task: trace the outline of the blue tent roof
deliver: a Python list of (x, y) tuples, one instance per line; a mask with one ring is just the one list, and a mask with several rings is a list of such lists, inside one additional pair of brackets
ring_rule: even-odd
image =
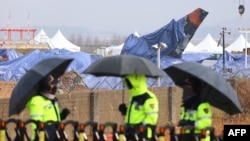
[(22, 54), (18, 52), (14, 49), (10, 49), (0, 48), (0, 56), (2, 59), (3, 57), (5, 61), (10, 60), (12, 60), (20, 57), (24, 54)]
[(37, 49), (38, 50), (34, 50), (31, 52), (12, 60), (1, 62), (0, 63), (0, 80), (5, 81), (17, 81), (25, 74), (27, 70), (31, 69), (35, 64), (44, 59), (54, 57), (61, 57), (65, 58), (66, 57), (70, 58), (74, 58), (74, 60), (69, 66), (67, 70), (68, 71), (76, 70), (80, 72), (84, 71), (92, 62), (91, 55), (88, 54), (83, 52), (78, 52), (74, 53), (63, 49), (62, 50), (58, 49), (55, 49), (46, 51), (42, 51)]
[[(213, 65), (214, 70), (222, 74), (225, 78), (240, 77), (249, 78), (250, 76), (250, 72), (249, 68), (250, 64), (250, 57), (245, 55), (244, 53), (236, 54), (231, 54), (226, 51), (225, 53), (224, 66), (223, 63), (223, 56), (220, 57), (217, 62)], [(223, 71), (223, 66), (225, 67)]]

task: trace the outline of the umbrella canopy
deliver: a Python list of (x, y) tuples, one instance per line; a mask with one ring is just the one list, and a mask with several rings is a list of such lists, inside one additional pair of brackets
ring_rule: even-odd
[(164, 76), (165, 74), (163, 71), (158, 68), (156, 64), (155, 64), (149, 60), (138, 56), (130, 55), (115, 55), (117, 56), (106, 57), (91, 64), (84, 72), (84, 73), (91, 74), (98, 76), (113, 76), (124, 77), (125, 75), (132, 74), (143, 74), (148, 77), (155, 77)]
[(229, 114), (234, 114), (241, 113), (242, 110), (237, 96), (234, 90), (228, 82), (219, 74), (210, 68), (195, 62), (182, 62), (184, 63), (175, 64), (163, 70), (172, 78), (172, 79), (177, 85), (188, 77), (194, 77), (198, 79), (202, 82), (202, 91), (200, 96), (202, 100), (206, 100), (206, 101), (210, 102), (210, 104), (228, 113)]
[(53, 74), (54, 78), (58, 78), (64, 73), (66, 69), (73, 59), (54, 58), (50, 58), (41, 61), (25, 73), (25, 74), (19, 81), (13, 90), (10, 98), (9, 105), (9, 116), (16, 114), (19, 114), (25, 107), (27, 101), (35, 94), (36, 94), (37, 90), (39, 87), (38, 83), (45, 77), (49, 74)]

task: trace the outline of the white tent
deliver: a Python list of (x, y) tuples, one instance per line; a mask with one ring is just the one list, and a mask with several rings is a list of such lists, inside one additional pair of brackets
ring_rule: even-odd
[[(244, 36), (241, 34), (242, 35), (238, 35), (240, 36), (232, 43), (227, 47), (226, 46), (225, 50), (231, 53), (232, 52), (240, 52), (238, 51), (242, 52), (245, 48), (246, 44), (246, 40)], [(249, 48), (250, 46), (249, 42), (247, 42), (247, 48)]]
[[(114, 45), (107, 47), (101, 47), (97, 48), (96, 52), (95, 50), (96, 53), (105, 57), (105, 56), (109, 56), (120, 55), (122, 48), (123, 50), (124, 43), (123, 43), (119, 45)], [(133, 35), (134, 35), (138, 37), (140, 37), (140, 34), (136, 31), (134, 31)]]
[(36, 33), (36, 36), (34, 38), (35, 41), (39, 43), (46, 43), (49, 38), (43, 29), (41, 29), (38, 33), (37, 35)]
[(43, 43), (41, 44), (46, 43), (50, 46), (50, 47), (54, 45), (53, 44), (50, 38), (49, 38), (44, 30), (45, 29), (41, 29), (38, 33), (38, 35), (37, 33), (35, 37), (34, 38), (35, 42), (39, 43)]
[(122, 49), (124, 45), (124, 43), (121, 44), (116, 46), (112, 46), (108, 47), (110, 49), (108, 51), (110, 52), (108, 54), (112, 56), (116, 55), (120, 55)]
[(66, 39), (60, 30), (57, 31), (57, 32), (51, 39), (53, 43), (53, 47), (51, 48), (61, 48), (59, 49), (63, 48), (68, 50), (74, 52), (80, 51), (80, 47), (75, 45)]
[[(123, 50), (124, 43), (122, 43), (122, 44), (114, 46), (112, 46), (108, 47), (108, 51), (109, 53), (108, 54), (113, 56), (114, 55), (120, 55), (122, 48)], [(136, 31), (135, 30), (133, 34), (138, 37), (140, 37), (140, 34)]]
[(195, 47), (190, 41), (187, 45), (187, 46), (184, 51), (183, 54), (192, 53), (194, 53), (195, 49), (193, 48)]
[(223, 50), (221, 45), (218, 46), (218, 43), (214, 40), (210, 34), (206, 34), (208, 35), (198, 44), (193, 48), (195, 52), (200, 53), (211, 53), (222, 54)]

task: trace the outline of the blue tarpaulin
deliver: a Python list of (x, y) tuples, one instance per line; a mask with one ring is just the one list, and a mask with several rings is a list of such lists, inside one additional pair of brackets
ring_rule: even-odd
[[(222, 55), (214, 65), (213, 67), (215, 71), (221, 73), (225, 78), (240, 77), (249, 78), (250, 76), (250, 58), (247, 54), (247, 57), (244, 53), (236, 54), (231, 54), (226, 51), (225, 54), (225, 58), (223, 62), (223, 57)], [(224, 65), (224, 69), (223, 67)]]
[(185, 35), (184, 32), (184, 28), (183, 23), (184, 25), (184, 19), (182, 19), (178, 21), (173, 20), (168, 24), (156, 31), (152, 33), (139, 37), (138, 37), (133, 34), (130, 35), (125, 41), (123, 49), (121, 50), (121, 54), (130, 54), (150, 59), (154, 58), (157, 56), (157, 52), (152, 47), (152, 46), (161, 42), (165, 43), (167, 46), (167, 48), (161, 50), (161, 56), (168, 55), (176, 48), (179, 41), (184, 40)]
[(22, 54), (18, 52), (14, 49), (4, 49), (0, 48), (0, 59), (1, 57), (0, 61), (6, 61), (15, 59), (20, 57), (24, 54)]
[(51, 50), (43, 51), (37, 49), (35, 50), (17, 58), (12, 60), (0, 62), (0, 80), (3, 81), (18, 81), (25, 74), (27, 70), (31, 69), (35, 64), (44, 59), (54, 57), (59, 57), (66, 58), (64, 57), (70, 58), (74, 58), (74, 60), (70, 65), (67, 70), (68, 71), (76, 70), (80, 72), (84, 71), (92, 62), (91, 57), (91, 55), (83, 52), (74, 52), (74, 53), (67, 50), (61, 49), (55, 49)]
[[(139, 37), (133, 34), (132, 34), (127, 38), (121, 51), (121, 54), (128, 54), (143, 57), (148, 59), (156, 63), (156, 59), (158, 55), (156, 50), (152, 47), (155, 45), (159, 46), (161, 43), (166, 44), (167, 48), (160, 49), (160, 60), (161, 68), (165, 68), (174, 63), (177, 63), (190, 57), (182, 58), (182, 54), (188, 43), (192, 38), (200, 24), (204, 20), (208, 13), (208, 12), (198, 7), (197, 9), (188, 14), (177, 21), (173, 19), (167, 24), (161, 28), (149, 34)], [(202, 59), (197, 57), (196, 60), (191, 61), (200, 61), (210, 57), (207, 55), (203, 55)]]

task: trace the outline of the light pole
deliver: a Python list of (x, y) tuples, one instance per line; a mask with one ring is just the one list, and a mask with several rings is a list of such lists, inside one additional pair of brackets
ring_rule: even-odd
[(245, 33), (245, 68), (247, 68), (247, 43), (248, 33), (250, 33), (250, 28), (241, 28), (243, 29), (239, 28), (239, 32), (241, 33)]
[(223, 55), (222, 53), (223, 57), (222, 55), (223, 59), (223, 73), (225, 70), (225, 33), (231, 34), (230, 33), (230, 32), (225, 31), (228, 30), (224, 27), (223, 26), (221, 35), (222, 37), (223, 51)]
[[(156, 44), (151, 47), (157, 51), (157, 65), (160, 70), (160, 53), (161, 49), (167, 48), (167, 45), (165, 43), (161, 42), (158, 44)], [(157, 83), (159, 87), (161, 86), (160, 77), (157, 78)]]

